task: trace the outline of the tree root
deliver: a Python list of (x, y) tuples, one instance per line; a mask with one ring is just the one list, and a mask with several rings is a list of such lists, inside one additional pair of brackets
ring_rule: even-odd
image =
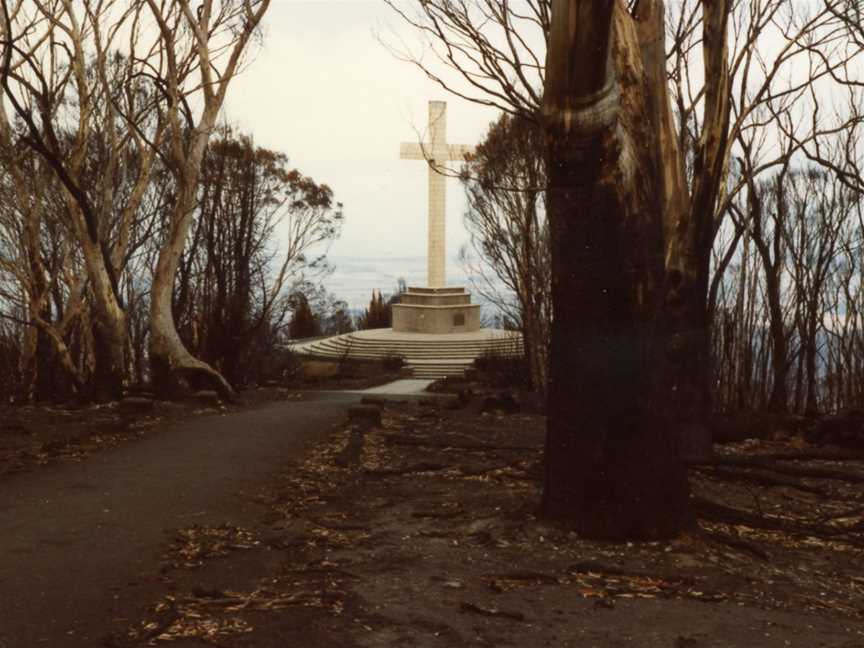
[(692, 585), (696, 584), (696, 579), (677, 572), (664, 574), (634, 567), (626, 567), (593, 560), (576, 562), (567, 568), (566, 573), (573, 574), (599, 574), (605, 576), (632, 578), (644, 578), (665, 581), (687, 585)]
[(753, 556), (764, 561), (770, 561), (770, 554), (752, 543), (745, 540), (738, 536), (731, 535), (718, 530), (710, 530), (702, 528), (701, 533), (709, 539), (746, 554)]
[[(763, 455), (765, 456), (741, 457), (717, 457), (707, 461), (701, 461), (690, 464), (694, 468), (725, 466), (751, 468), (756, 467), (776, 473), (798, 477), (802, 477), (837, 480), (852, 483), (864, 483), (864, 474), (823, 467), (788, 465), (781, 462), (796, 461), (817, 460), (815, 456), (811, 457), (788, 455)], [(829, 459), (824, 455), (818, 457), (818, 460), (828, 461), (835, 461), (852, 460), (840, 458), (847, 455), (834, 455)]]
[(234, 390), (224, 377), (217, 371), (205, 363), (189, 356), (195, 363), (178, 366), (172, 368), (173, 373), (179, 376), (186, 377), (200, 375), (206, 378), (212, 385), (221, 398), (229, 402), (234, 402), (236, 395)]
[(754, 466), (770, 465), (776, 462), (815, 461), (849, 462), (853, 461), (864, 462), (864, 452), (812, 451), (808, 452), (791, 452), (758, 454), (742, 456), (738, 455), (715, 455), (707, 459), (699, 459), (688, 462), (692, 466), (708, 465), (731, 465)]
[(707, 470), (707, 475), (711, 478), (729, 482), (737, 482), (745, 480), (749, 482), (765, 486), (774, 487), (772, 486), (794, 488), (798, 490), (826, 497), (831, 496), (825, 489), (801, 483), (789, 476), (775, 475), (762, 471), (760, 467), (755, 470), (745, 467), (741, 470), (737, 470), (715, 465), (696, 466), (699, 470)]
[(858, 547), (864, 546), (864, 540), (853, 535), (856, 528), (837, 529), (829, 527), (819, 520), (812, 521), (796, 520), (766, 515), (761, 515), (745, 510), (731, 507), (700, 497), (694, 497), (691, 501), (695, 512), (704, 519), (731, 524), (737, 524), (756, 529), (779, 531), (798, 537), (813, 537), (829, 541), (837, 541)]
[(777, 530), (795, 534), (811, 534), (814, 530), (806, 524), (800, 524), (787, 519), (756, 514), (748, 511), (727, 506), (702, 497), (693, 497), (691, 501), (695, 512), (706, 519), (732, 524), (742, 524), (749, 527), (770, 530)]
[(766, 465), (765, 468), (773, 472), (798, 477), (802, 477), (822, 479), (827, 479), (852, 483), (864, 483), (864, 474), (845, 471), (827, 468), (802, 466), (790, 466), (779, 464), (777, 465)]

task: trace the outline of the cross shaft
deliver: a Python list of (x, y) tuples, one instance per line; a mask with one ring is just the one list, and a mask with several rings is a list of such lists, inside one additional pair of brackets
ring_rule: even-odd
[(400, 149), (400, 159), (425, 160), (428, 164), (428, 232), (427, 255), (427, 282), (429, 287), (444, 287), (446, 283), (445, 262), (446, 258), (445, 239), (446, 178), (443, 166), (448, 161), (464, 160), (471, 151), (469, 146), (448, 144), (446, 138), (446, 101), (430, 101), (428, 117), (428, 141), (423, 143), (402, 143)]

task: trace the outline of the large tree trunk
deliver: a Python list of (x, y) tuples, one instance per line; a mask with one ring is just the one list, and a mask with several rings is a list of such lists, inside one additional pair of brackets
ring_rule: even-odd
[(183, 343), (177, 331), (172, 309), (172, 294), (176, 269), (185, 239), (185, 234), (174, 237), (171, 245), (164, 245), (160, 251), (151, 289), (150, 336), (149, 342), (151, 365), (151, 372), (154, 388), (160, 394), (167, 397), (178, 397), (179, 391), (178, 380), (197, 375), (205, 377), (222, 395), (229, 398), (233, 396), (233, 389), (221, 375), (206, 363), (192, 356)]
[(664, 213), (674, 206), (672, 180), (677, 175), (674, 139), (663, 138), (661, 124), (669, 108), (664, 86), (651, 83), (658, 70), (646, 71), (644, 64), (662, 66), (664, 59), (654, 51), (663, 44), (663, 6), (645, 1), (639, 35), (620, 3), (554, 0), (544, 102), (549, 188), (547, 202), (552, 244), (553, 300), (552, 341), (543, 508), (545, 515), (568, 522), (585, 535), (610, 539), (663, 537), (677, 533), (688, 520), (688, 487), (678, 434), (670, 419), (668, 404), (676, 398), (664, 316)]
[[(43, 263), (40, 237), (41, 219), (40, 207), (30, 204), (24, 214), (23, 240), (29, 267), (29, 284), (26, 289), (29, 321), (32, 325), (26, 333), (21, 353), (21, 398), (42, 401), (60, 399), (74, 394), (80, 397), (83, 393), (84, 385), (81, 374), (76, 368), (71, 352), (64, 339), (65, 325), (61, 322), (52, 322), (52, 310), (49, 298), (48, 271)], [(28, 205), (29, 198), (25, 194), (25, 185), (23, 179), (13, 171), (21, 205)], [(70, 295), (67, 305), (67, 316), (73, 316), (80, 303)], [(55, 310), (59, 316), (60, 308), (55, 303)]]
[(122, 396), (126, 366), (125, 356), (126, 344), (126, 314), (120, 300), (107, 265), (110, 262), (99, 244), (82, 237), (82, 248), (91, 285), (93, 320), (94, 318), (94, 359), (96, 364), (93, 378), (92, 397), (101, 402), (118, 399)]
[(224, 398), (233, 398), (234, 390), (221, 374), (206, 363), (192, 356), (179, 336), (174, 318), (172, 300), (174, 280), (192, 221), (196, 199), (197, 178), (206, 138), (200, 143), (201, 154), (192, 153), (186, 163), (180, 183), (181, 189), (175, 206), (168, 238), (161, 246), (151, 288), (150, 333), (149, 343), (152, 381), (157, 392), (166, 397), (176, 397), (181, 394), (179, 380), (198, 375), (211, 383)]

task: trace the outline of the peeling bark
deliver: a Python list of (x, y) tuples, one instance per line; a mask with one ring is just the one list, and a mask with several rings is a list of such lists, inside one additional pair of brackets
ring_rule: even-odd
[[(270, 0), (238, 2), (225, 11), (214, 6), (213, 0), (204, 0), (195, 11), (190, 0), (178, 0), (168, 5), (146, 0), (158, 27), (162, 49), (166, 57), (164, 85), (165, 101), (164, 113), (172, 168), (178, 187), (178, 195), (169, 218), (170, 226), (160, 249), (151, 291), (150, 330), (150, 355), (154, 382), (157, 388), (169, 394), (175, 391), (177, 378), (193, 375), (203, 376), (212, 383), (223, 397), (232, 398), (235, 392), (220, 372), (191, 354), (178, 334), (172, 310), (172, 294), (175, 276), (197, 204), (197, 187), (204, 151), (215, 125), (231, 80), (240, 66), (242, 55), (270, 4)], [(189, 103), (193, 96), (203, 104), (196, 121)], [(211, 40), (217, 31), (231, 39), (226, 43)], [(196, 65), (186, 66), (191, 60), (197, 60)], [(223, 61), (221, 68), (214, 60)]]
[(125, 372), (126, 313), (120, 302), (112, 277), (112, 273), (107, 266), (107, 260), (101, 245), (84, 238), (81, 242), (86, 266), (91, 284), (90, 288), (94, 318), (94, 353), (95, 367), (92, 397), (101, 402), (118, 399), (122, 394)]
[[(679, 440), (667, 401), (674, 401), (674, 365), (670, 363), (664, 307), (664, 223), (667, 206), (676, 202), (669, 183), (676, 173), (663, 156), (664, 147), (674, 147), (674, 139), (665, 137), (661, 146), (658, 106), (669, 108), (664, 92), (651, 85), (659, 70), (645, 71), (643, 53), (659, 46), (640, 47), (640, 37), (662, 35), (662, 3), (650, 3), (640, 32), (620, 3), (554, 1), (544, 109), (549, 180), (547, 207), (551, 228), (554, 307), (543, 507), (545, 515), (568, 522), (585, 535), (610, 539), (667, 537), (677, 532), (689, 521), (687, 480)], [(663, 65), (664, 59), (656, 54), (646, 60), (654, 66)]]

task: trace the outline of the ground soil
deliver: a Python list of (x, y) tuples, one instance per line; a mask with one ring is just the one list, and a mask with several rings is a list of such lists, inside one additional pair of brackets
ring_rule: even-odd
[(386, 403), (381, 427), (366, 431), (344, 425), (309, 453), (288, 462), (248, 502), (258, 510), (257, 522), (244, 526), (178, 528), (165, 544), (159, 592), (141, 608), (141, 618), (114, 624), (103, 645), (118, 648), (149, 645), (247, 647), (307, 646), (370, 647), (533, 646), (681, 648), (807, 646), (864, 647), (864, 578), (861, 483), (864, 479), (864, 456), (841, 461), (792, 437), (717, 448), (721, 459), (796, 453), (801, 459), (779, 462), (779, 470), (748, 466), (703, 466), (692, 469), (694, 504), (703, 513), (690, 530), (669, 542), (614, 544), (591, 542), (537, 517), (544, 419), (539, 414), (482, 412), (477, 398), (458, 410), (425, 403)]

